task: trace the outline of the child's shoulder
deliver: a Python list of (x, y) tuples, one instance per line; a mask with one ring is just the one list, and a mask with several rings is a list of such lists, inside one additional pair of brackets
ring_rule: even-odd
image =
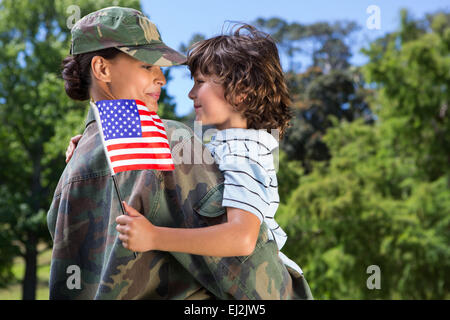
[(278, 147), (278, 141), (269, 133), (265, 130), (248, 129), (238, 128), (227, 129), (218, 131), (211, 141), (211, 144), (216, 147), (220, 147), (225, 152), (245, 152), (249, 153), (265, 151), (266, 152), (271, 152)]
[(253, 166), (257, 166), (263, 169), (270, 169), (274, 167), (272, 151), (279, 145), (275, 138), (265, 131), (250, 129), (226, 129), (218, 132), (211, 141), (208, 146), (216, 162), (220, 165), (233, 166), (243, 170), (247, 167), (255, 171)]

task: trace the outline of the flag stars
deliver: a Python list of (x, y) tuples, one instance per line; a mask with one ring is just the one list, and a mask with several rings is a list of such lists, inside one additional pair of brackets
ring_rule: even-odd
[(105, 140), (110, 140), (120, 138), (126, 138), (124, 139), (142, 137), (139, 112), (137, 105), (133, 100), (121, 99), (123, 100), (106, 101), (97, 103), (98, 108), (99, 120)]

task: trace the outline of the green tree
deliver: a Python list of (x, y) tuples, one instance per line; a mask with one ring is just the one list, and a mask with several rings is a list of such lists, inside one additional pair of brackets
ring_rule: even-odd
[[(191, 46), (197, 42), (201, 41), (206, 39), (206, 36), (200, 33), (196, 33), (191, 36), (189, 40), (185, 43), (180, 44), (179, 49), (178, 47), (179, 52), (181, 52), (187, 55), (188, 52)], [(191, 112), (182, 117), (179, 117), (178, 120), (182, 122), (186, 125), (190, 127), (192, 129), (194, 129), (194, 123), (196, 116), (195, 110), (192, 108)], [(213, 128), (210, 126), (202, 126), (202, 132), (204, 132), (210, 128)], [(186, 69), (185, 77), (191, 77), (190, 71)]]
[(294, 160), (289, 160), (287, 154), (283, 150), (279, 150), (278, 158), (274, 157), (275, 162), (278, 166), (276, 174), (277, 174), (277, 179), (279, 182), (279, 187), (278, 191), (280, 198), (280, 203), (286, 204), (288, 200), (293, 192), (298, 186), (301, 182), (301, 177), (304, 176), (304, 170), (302, 166), (300, 161)]
[(206, 39), (206, 38), (203, 34), (197, 33), (193, 34), (190, 39), (186, 44), (184, 43), (182, 43), (179, 47), (179, 51), (185, 53), (186, 55), (188, 51), (191, 46), (197, 42), (201, 41)]
[(348, 43), (352, 40), (351, 35), (360, 28), (355, 22), (337, 21), (333, 23), (323, 22), (318, 22), (307, 25), (296, 22), (289, 23), (280, 18), (274, 17), (269, 19), (259, 18), (255, 20), (255, 25), (261, 28), (270, 34), (279, 45), (281, 51), (288, 59), (288, 71), (299, 72), (302, 65), (298, 60), (301, 55), (305, 56), (312, 60), (311, 65), (319, 67), (326, 73), (332, 70), (346, 70), (350, 65), (348, 60), (351, 56), (350, 48)]
[(401, 26), (400, 30), (387, 36), (372, 44), (369, 49), (363, 50), (371, 60), (364, 68), (364, 73), (368, 81), (376, 84), (378, 95), (375, 104), (389, 107), (380, 108), (378, 112), (381, 122), (390, 122), (385, 133), (391, 137), (391, 146), (400, 152), (410, 154), (422, 169), (422, 178), (432, 182), (444, 174), (448, 174), (450, 188), (450, 119), (448, 107), (450, 99), (448, 88), (450, 81), (450, 57), (449, 53), (450, 41), (450, 13), (440, 13), (428, 15), (425, 19), (414, 21), (404, 9), (401, 13)]
[[(178, 116), (175, 114), (176, 104), (173, 100), (173, 97), (169, 96), (166, 86), (161, 88), (161, 93), (158, 105), (158, 116), (162, 119), (168, 119), (180, 121), (183, 118)], [(166, 83), (169, 83), (172, 78), (170, 75), (170, 68), (164, 68), (163, 72), (166, 79)]]
[[(311, 174), (300, 176), (300, 185), (292, 192), (288, 201), (281, 204), (277, 219), (289, 236), (284, 252), (302, 265), (316, 299), (370, 299), (374, 298), (393, 299), (448, 299), (450, 290), (446, 272), (450, 265), (450, 200), (448, 149), (449, 118), (445, 107), (448, 103), (448, 77), (450, 73), (449, 38), (450, 32), (448, 14), (438, 13), (416, 22), (409, 19), (407, 13), (402, 11), (400, 30), (374, 42), (365, 52), (371, 59), (362, 71), (376, 89), (372, 103), (378, 119), (374, 124), (368, 124), (362, 119), (343, 121), (332, 115), (328, 118), (333, 124), (323, 137), (332, 158), (327, 162), (314, 162)], [(367, 268), (372, 264), (381, 268), (381, 290), (369, 290), (367, 286)], [(405, 31), (411, 28), (416, 31), (410, 33)]]
[[(354, 22), (337, 21), (333, 23), (319, 22), (306, 25), (295, 22), (290, 24), (279, 18), (272, 18), (266, 19), (260, 18), (255, 21), (256, 25), (272, 35), (277, 42), (282, 56), (287, 57), (288, 63), (285, 75), (293, 102), (294, 117), (291, 128), (287, 130), (285, 139), (281, 142), (281, 147), (287, 154), (289, 158), (301, 161), (306, 173), (311, 172), (311, 161), (325, 161), (331, 157), (323, 140), (323, 136), (331, 125), (328, 116), (332, 115), (341, 120), (351, 121), (362, 117), (368, 122), (372, 121), (370, 109), (365, 97), (370, 93), (364, 88), (364, 81), (358, 68), (351, 67), (349, 60), (351, 56), (350, 44), (352, 40), (352, 36), (360, 27)], [(299, 60), (305, 64), (301, 70), (302, 65)]]
[[(0, 174), (0, 283), (5, 284), (11, 280), (11, 270), (12, 258), (16, 255), (23, 257), (26, 265), (25, 272), (22, 282), (23, 299), (34, 299), (36, 290), (37, 244), (44, 241), (50, 245), (50, 238), (46, 223), (46, 214), (57, 182), (64, 167), (64, 152), (70, 137), (82, 131), (84, 117), (87, 110), (86, 103), (72, 102), (65, 94), (60, 73), (60, 65), (63, 58), (69, 54), (70, 38), (69, 22), (74, 22), (73, 2), (40, 0), (35, 1), (15, 0), (0, 1), (0, 93), (0, 120), (2, 124), (0, 131), (0, 163), (2, 167)], [(99, 1), (85, 0), (75, 3), (80, 10), (80, 17), (101, 8), (113, 5), (132, 7), (140, 10), (140, 4), (138, 0), (118, 1)], [(173, 105), (169, 102), (164, 112), (169, 112)]]
[(292, 126), (287, 130), (285, 139), (281, 142), (281, 147), (287, 154), (289, 158), (301, 161), (306, 173), (311, 172), (311, 161), (324, 161), (329, 160), (330, 156), (328, 149), (323, 140), (323, 136), (332, 125), (329, 116), (334, 116), (341, 120), (352, 121), (361, 117), (368, 123), (373, 121), (372, 113), (366, 100), (370, 92), (364, 88), (364, 82), (358, 68), (350, 68), (346, 70), (333, 70), (326, 74), (318, 67), (311, 67), (305, 72), (300, 74), (290, 73), (286, 75), (293, 101), (294, 117), (291, 122)]
[[(332, 157), (328, 165), (324, 162), (316, 162), (312, 173), (300, 177), (301, 184), (293, 191), (287, 204), (281, 204), (277, 219), (289, 236), (284, 252), (302, 266), (317, 299), (407, 299), (448, 298), (449, 289), (445, 273), (450, 264), (449, 235), (450, 219), (450, 191), (446, 186), (446, 180), (444, 176), (433, 182), (425, 182), (414, 177), (421, 172), (411, 157), (398, 154), (395, 150), (386, 148), (386, 138), (382, 133), (382, 127), (364, 124), (361, 119), (351, 123), (336, 121), (336, 126), (329, 129), (324, 139), (329, 147)], [(369, 290), (365, 284), (369, 275), (365, 272), (370, 265), (378, 265), (381, 270), (381, 290)]]

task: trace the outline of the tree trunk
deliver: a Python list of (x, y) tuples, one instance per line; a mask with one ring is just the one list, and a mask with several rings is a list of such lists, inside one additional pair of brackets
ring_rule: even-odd
[(36, 300), (37, 275), (37, 239), (35, 235), (30, 230), (28, 237), (28, 242), (26, 243), (25, 262), (25, 272), (22, 284), (22, 300)]
[[(36, 300), (37, 274), (37, 251), (38, 237), (35, 230), (32, 228), (26, 231), (27, 234), (25, 246), (25, 272), (22, 284), (22, 300)], [(38, 213), (40, 206), (40, 200), (42, 188), (41, 183), (41, 164), (42, 146), (41, 144), (39, 150), (29, 153), (32, 155), (33, 167), (32, 187), (31, 208), (33, 213)]]

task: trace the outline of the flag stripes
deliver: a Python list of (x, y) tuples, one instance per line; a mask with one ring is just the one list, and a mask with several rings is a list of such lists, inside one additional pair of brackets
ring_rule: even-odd
[(158, 170), (173, 170), (174, 166), (167, 137), (163, 123), (155, 112), (149, 111), (143, 102), (138, 100), (118, 99), (120, 100), (104, 100), (96, 102), (97, 110), (100, 121), (104, 146), (106, 151), (113, 174), (124, 171), (133, 170), (153, 169)]

